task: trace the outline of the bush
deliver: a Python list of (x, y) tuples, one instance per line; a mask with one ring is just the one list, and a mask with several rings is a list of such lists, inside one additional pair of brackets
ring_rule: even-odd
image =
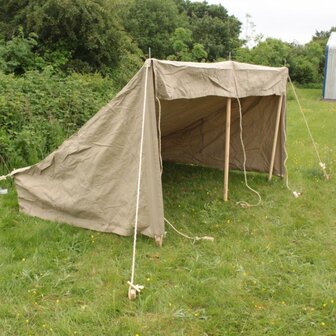
[(11, 168), (34, 164), (60, 145), (64, 139), (72, 134), (113, 97), (116, 91), (114, 84), (110, 78), (103, 78), (100, 74), (88, 75), (72, 74), (66, 78), (54, 73), (51, 68), (46, 68), (43, 72), (31, 71), (20, 77), (0, 73), (0, 151), (1, 159)]
[(22, 27), (20, 27), (19, 31), (17, 36), (15, 36), (10, 40), (6, 42), (0, 40), (0, 70), (6, 73), (22, 74), (27, 71), (33, 69), (41, 69), (45, 65), (43, 59), (34, 53), (33, 49), (37, 44), (37, 36), (32, 33), (26, 38), (24, 35)]

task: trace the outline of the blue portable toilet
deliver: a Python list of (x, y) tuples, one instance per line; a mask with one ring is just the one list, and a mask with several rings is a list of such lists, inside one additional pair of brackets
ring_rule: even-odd
[(327, 43), (326, 49), (325, 66), (324, 72), (323, 91), (323, 99), (330, 100), (336, 100), (336, 32), (332, 32), (329, 39)]

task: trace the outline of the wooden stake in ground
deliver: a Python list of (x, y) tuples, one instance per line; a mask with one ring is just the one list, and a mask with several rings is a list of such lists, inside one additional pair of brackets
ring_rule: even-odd
[(225, 143), (225, 147), (224, 168), (224, 201), (228, 201), (228, 187), (229, 167), (229, 162), (230, 142), (230, 136), (231, 116), (231, 98), (227, 98), (226, 113), (226, 124)]
[(283, 96), (281, 95), (279, 98), (277, 111), (275, 129), (273, 143), (271, 158), (269, 173), (268, 180), (270, 181), (272, 177), (273, 173), (274, 164), (275, 158), (276, 147), (278, 139), (279, 128), (280, 124), (281, 111), (282, 107)]

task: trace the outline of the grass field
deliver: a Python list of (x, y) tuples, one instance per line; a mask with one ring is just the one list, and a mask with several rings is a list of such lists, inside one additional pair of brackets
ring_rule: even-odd
[(255, 196), (245, 188), (242, 173), (230, 172), (230, 201), (226, 204), (222, 203), (223, 172), (215, 170), (166, 163), (163, 178), (165, 214), (180, 230), (189, 235), (209, 235), (215, 237), (215, 242), (191, 242), (176, 234), (168, 227), (163, 249), (155, 248), (153, 241), (141, 236), (138, 242), (136, 282), (146, 287), (135, 302), (127, 300), (127, 282), (130, 276), (132, 239), (109, 234), (104, 234), (39, 220), (19, 213), (14, 187), (7, 182), (0, 185), (10, 187), (9, 195), (0, 196), (0, 335), (193, 335), (336, 335), (336, 184), (334, 175), (336, 170), (336, 104), (320, 102), (320, 90), (302, 89), (298, 91), (323, 159), (327, 164), (331, 175), (329, 182), (324, 180), (295, 100), (288, 100), (288, 123), (289, 181), (293, 189), (303, 191), (303, 195), (296, 200), (285, 187), (283, 180), (276, 178), (268, 184), (266, 175), (248, 174), (250, 185), (261, 193), (263, 203), (259, 207), (243, 209), (235, 204), (240, 200), (256, 201)]

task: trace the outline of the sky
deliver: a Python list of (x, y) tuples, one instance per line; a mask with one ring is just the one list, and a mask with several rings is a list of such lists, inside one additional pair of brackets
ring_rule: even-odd
[(266, 37), (278, 38), (287, 42), (295, 42), (304, 44), (310, 41), (316, 30), (329, 30), (332, 26), (336, 26), (336, 0), (307, 0), (303, 1), (287, 0), (274, 1), (270, 0), (206, 0), (210, 4), (221, 4), (228, 10), (229, 14), (237, 17), (243, 24), (241, 37), (244, 38), (246, 30), (244, 26), (246, 21), (246, 14), (251, 15), (251, 19), (255, 25), (255, 32)]

